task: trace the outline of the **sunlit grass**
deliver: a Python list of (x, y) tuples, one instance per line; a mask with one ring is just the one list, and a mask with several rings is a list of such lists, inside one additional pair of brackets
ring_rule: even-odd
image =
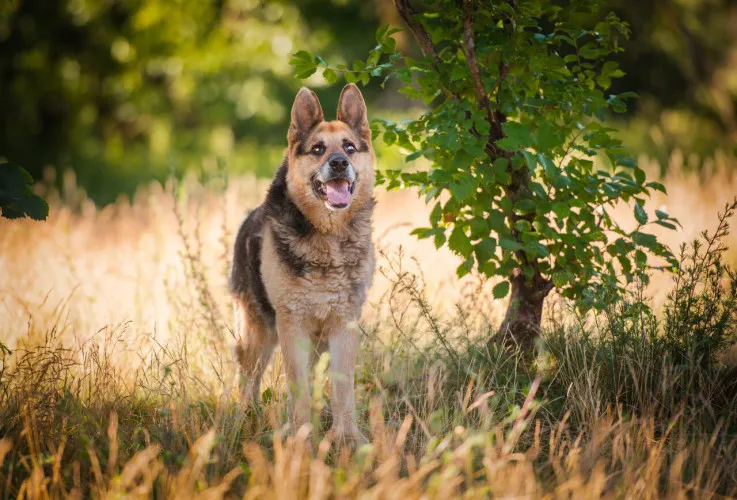
[[(313, 396), (314, 416), (312, 434), (284, 428), (286, 407), (278, 358), (264, 379), (261, 408), (245, 410), (238, 402), (230, 350), (232, 321), (226, 287), (231, 241), (244, 212), (258, 203), (268, 184), (252, 179), (214, 180), (204, 184), (190, 180), (179, 186), (150, 186), (128, 201), (98, 211), (81, 200), (78, 213), (56, 201), (48, 223), (0, 221), (0, 497), (129, 496), (289, 498), (373, 497), (382, 498), (459, 497), (704, 497), (737, 494), (737, 410), (734, 368), (676, 362), (665, 348), (647, 339), (639, 325), (617, 342), (606, 341), (601, 325), (577, 322), (560, 300), (549, 306), (545, 352), (533, 360), (486, 344), (504, 306), (490, 298), (489, 285), (474, 276), (455, 281), (456, 258), (408, 235), (411, 226), (424, 223), (427, 211), (411, 193), (381, 194), (374, 230), (381, 253), (375, 287), (360, 326), (363, 340), (357, 377), (360, 425), (372, 443), (353, 454), (331, 448), (328, 384), (318, 384)], [(737, 193), (735, 159), (718, 156), (708, 177), (686, 172), (676, 155), (664, 180), (671, 196), (651, 199), (653, 209), (662, 205), (683, 224), (683, 231), (661, 235), (672, 247), (716, 226), (716, 212)], [(656, 276), (647, 293), (658, 308), (672, 287), (669, 276)], [(723, 242), (737, 249), (734, 233)]]

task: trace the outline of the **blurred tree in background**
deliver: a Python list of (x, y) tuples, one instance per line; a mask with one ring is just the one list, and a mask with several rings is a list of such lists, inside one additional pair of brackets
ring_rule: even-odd
[(644, 151), (659, 158), (663, 163), (672, 150), (679, 149), (702, 156), (711, 156), (715, 148), (733, 148), (737, 141), (737, 2), (730, 0), (613, 0), (612, 9), (631, 25), (631, 38), (623, 41), (624, 51), (618, 60), (626, 75), (613, 84), (613, 93), (624, 89), (635, 90), (640, 96), (639, 101), (633, 103), (634, 117), (630, 117), (628, 140), (634, 149)]
[[(0, 0), (0, 157), (18, 163), (40, 180), (46, 166), (74, 170), (79, 181), (99, 203), (111, 202), (119, 193), (131, 193), (140, 182), (167, 177), (172, 159), (178, 169), (215, 168), (216, 158), (224, 158), (232, 170), (268, 174), (277, 166), (284, 143), (289, 106), (300, 83), (291, 77), (289, 54), (304, 49), (350, 63), (373, 46), (375, 28), (384, 22), (400, 25), (390, 0), (302, 0), (293, 2), (269, 0)], [(732, 144), (737, 138), (737, 3), (729, 0), (612, 0), (611, 8), (632, 25), (632, 35), (620, 64), (627, 75), (612, 90), (633, 89), (641, 95), (626, 139), (635, 149), (666, 156), (674, 146), (706, 154), (713, 148)], [(385, 91), (378, 103), (368, 90), (369, 107), (398, 108), (407, 102)], [(321, 90), (324, 103), (335, 103), (340, 87)], [(323, 81), (318, 74), (308, 85), (319, 86)], [(401, 38), (399, 48), (414, 50)]]
[(376, 7), (355, 2), (261, 2), (257, 0), (16, 0), (0, 10), (0, 95), (4, 96), (0, 121), (0, 154), (26, 167), (38, 179), (45, 165), (75, 169), (79, 182), (100, 202), (111, 202), (119, 192), (131, 192), (139, 182), (168, 175), (172, 155), (178, 169), (215, 165), (216, 157), (226, 158), (231, 167), (246, 170), (275, 169), (284, 144), (290, 104), (299, 83), (290, 76), (289, 54), (302, 47), (322, 48), (342, 58), (368, 50), (373, 40)]

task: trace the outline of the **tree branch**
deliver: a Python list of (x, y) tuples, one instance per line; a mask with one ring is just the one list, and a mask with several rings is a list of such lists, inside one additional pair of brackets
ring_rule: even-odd
[[(394, 0), (395, 6), (402, 19), (407, 25), (421, 49), (424, 56), (431, 58), (433, 68), (438, 75), (442, 77), (441, 66), (442, 62), (429, 35), (421, 23), (415, 20), (415, 17), (418, 13), (412, 5), (410, 0)], [(457, 101), (463, 101), (462, 97), (448, 86), (447, 89), (440, 80), (439, 85), (441, 89)], [(473, 126), (471, 130), (476, 136), (481, 136)]]
[[(492, 142), (504, 137), (499, 120), (491, 105), (489, 98), (481, 78), (473, 33), (473, 0), (464, 0), (463, 23), (463, 34), (464, 42), (463, 47), (469, 69), (474, 86), (478, 103), (486, 113), (487, 120), (491, 126), (491, 134), (486, 149), (490, 156), (498, 156), (499, 152)], [(500, 78), (495, 87), (496, 88), (500, 85), (502, 77), (506, 76), (506, 72), (500, 72)]]
[(436, 64), (440, 62), (439, 58), (429, 35), (422, 25), (413, 18), (418, 13), (414, 8), (409, 0), (394, 0), (395, 6), (402, 19), (407, 25), (418, 43), (424, 55), (433, 58)]
[(472, 0), (464, 0), (463, 25), (464, 51), (476, 93), (478, 103), (484, 108), (489, 122), (493, 123), (494, 119), (489, 99), (482, 81), (480, 74), (473, 35), (472, 18)]

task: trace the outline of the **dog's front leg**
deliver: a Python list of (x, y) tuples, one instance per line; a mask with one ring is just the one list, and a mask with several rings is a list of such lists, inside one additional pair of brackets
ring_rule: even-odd
[(354, 389), (356, 357), (359, 344), (358, 333), (344, 327), (330, 335), (328, 339), (330, 354), (330, 359), (332, 386), (332, 396), (331, 403), (333, 418), (333, 426), (336, 442), (340, 444), (346, 444), (353, 447), (366, 442), (365, 437), (360, 432), (356, 423)]
[(309, 372), (309, 361), (311, 350), (311, 342), (310, 337), (299, 318), (286, 314), (277, 314), (277, 330), (287, 381), (289, 397), (289, 411), (290, 421), (294, 432), (298, 431), (302, 426), (310, 422), (310, 397), (308, 376)]

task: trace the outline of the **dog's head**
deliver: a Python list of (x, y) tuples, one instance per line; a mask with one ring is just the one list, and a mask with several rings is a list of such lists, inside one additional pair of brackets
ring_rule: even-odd
[[(288, 134), (288, 161), (287, 184), (290, 195), (305, 215), (313, 221), (324, 218), (349, 220), (351, 215), (373, 199), (374, 171), (375, 157), (371, 142), (371, 132), (368, 123), (365, 102), (359, 89), (351, 83), (343, 89), (338, 104), (337, 121), (324, 121), (323, 112), (316, 94), (304, 87), (297, 93), (291, 114), (291, 122)], [(334, 212), (345, 212), (340, 217)]]

